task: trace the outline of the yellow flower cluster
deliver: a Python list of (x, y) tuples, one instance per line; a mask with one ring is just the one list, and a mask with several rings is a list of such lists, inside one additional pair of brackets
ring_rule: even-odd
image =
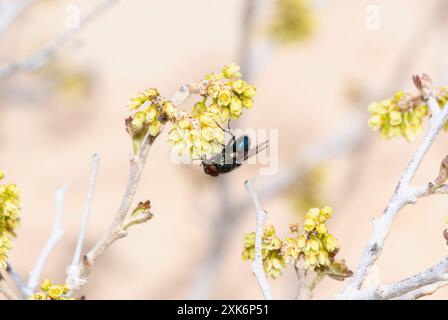
[[(336, 238), (328, 232), (326, 224), (327, 219), (332, 215), (333, 211), (330, 207), (325, 207), (321, 209), (317, 208), (310, 209), (305, 216), (303, 232), (300, 232), (298, 225), (294, 224), (290, 225), (290, 230), (294, 237), (287, 237), (283, 240), (276, 236), (274, 227), (270, 225), (265, 226), (263, 238), (263, 243), (262, 252), (264, 267), (266, 274), (274, 278), (279, 277), (283, 268), (288, 264), (296, 265), (300, 258), (304, 260), (304, 269), (311, 269), (315, 271), (329, 276), (338, 280), (344, 279), (352, 275), (351, 271), (347, 268), (343, 260), (338, 261), (334, 259), (339, 249), (339, 245)], [(244, 249), (242, 255), (243, 260), (254, 260), (255, 252), (255, 233), (252, 232), (244, 236)]]
[[(283, 258), (281, 250), (282, 248), (282, 241), (275, 234), (275, 230), (274, 226), (270, 225), (266, 225), (264, 228), (264, 232), (262, 240), (262, 253), (263, 265), (265, 273), (273, 278), (278, 278), (281, 274), (282, 269), (285, 267), (285, 261)], [(254, 260), (255, 256), (255, 234), (253, 231), (252, 233), (246, 234), (244, 238), (244, 249), (242, 255), (242, 260)]]
[(330, 207), (325, 207), (321, 209), (317, 208), (313, 208), (309, 210), (305, 217), (304, 224), (304, 234), (299, 233), (298, 226), (291, 227), (291, 231), (297, 235), (293, 238), (287, 238), (284, 243), (284, 255), (288, 262), (296, 262), (298, 258), (303, 254), (305, 258), (305, 268), (311, 268), (330, 267), (333, 258), (339, 249), (339, 245), (335, 237), (330, 234), (326, 225), (326, 220), (332, 215), (333, 211)]
[(422, 130), (424, 118), (429, 115), (429, 109), (420, 98), (419, 95), (414, 95), (402, 92), (396, 92), (392, 99), (384, 100), (380, 102), (375, 102), (369, 105), (368, 109), (371, 114), (369, 121), (369, 127), (379, 131), (382, 138), (386, 140), (398, 136), (402, 136), (410, 142), (415, 141), (416, 137)]
[(33, 300), (76, 300), (73, 298), (69, 298), (64, 295), (68, 293), (69, 289), (66, 285), (60, 285), (52, 284), (52, 283), (49, 279), (42, 281), (41, 286), (42, 292), (35, 293), (30, 299)]
[(239, 71), (240, 67), (235, 64), (231, 64), (224, 67), (221, 73), (215, 73), (207, 75), (204, 80), (201, 95), (204, 98), (199, 102), (195, 104), (191, 113), (182, 112), (180, 113), (168, 135), (168, 140), (177, 150), (180, 155), (187, 153), (190, 157), (194, 158), (207, 157), (217, 153), (221, 150), (225, 137), (222, 127), (228, 122), (230, 118), (236, 119), (240, 117), (244, 109), (248, 109), (252, 108), (256, 91), (255, 87), (240, 79), (241, 75)]
[[(15, 236), (15, 231), (19, 224), (20, 196), (18, 187), (14, 184), (4, 184), (0, 183), (0, 269), (6, 268), (7, 264), (7, 252), (11, 247), (11, 238)], [(4, 173), (0, 170), (0, 180), (4, 179)]]
[(150, 88), (132, 97), (128, 105), (129, 109), (134, 112), (133, 115), (126, 119), (126, 129), (133, 139), (134, 145), (134, 153), (136, 154), (142, 141), (147, 134), (153, 137), (158, 136), (161, 131), (163, 124), (170, 120), (174, 120), (177, 115), (177, 111), (173, 103), (169, 100), (160, 96), (159, 92), (154, 88)]
[(299, 41), (308, 37), (313, 31), (315, 23), (315, 16), (312, 8), (312, 4), (310, 0), (276, 0), (276, 15), (273, 20), (271, 31), (272, 37), (277, 40), (287, 42)]
[(327, 171), (325, 166), (317, 166), (307, 171), (301, 178), (296, 180), (288, 189), (288, 193), (293, 202), (294, 208), (298, 212), (302, 212), (321, 203), (323, 185), (327, 177)]
[(134, 113), (126, 121), (126, 127), (133, 140), (135, 154), (137, 153), (144, 137), (148, 135), (155, 137), (159, 135), (165, 123), (170, 122), (174, 124), (168, 134), (168, 140), (177, 150), (180, 155), (187, 154), (194, 159), (215, 154), (221, 150), (225, 136), (222, 128), (230, 118), (236, 119), (240, 117), (244, 109), (249, 109), (253, 106), (256, 90), (254, 86), (248, 84), (240, 79), (241, 75), (239, 71), (240, 67), (234, 63), (224, 67), (220, 73), (207, 75), (204, 80), (197, 84), (199, 90), (198, 94), (202, 97), (201, 101), (195, 104), (191, 112), (182, 111), (178, 110), (171, 100), (162, 97), (156, 89), (152, 88), (144, 91), (131, 98), (128, 107)]
[[(370, 127), (380, 132), (380, 136), (386, 140), (400, 136), (404, 137), (409, 142), (413, 142), (421, 132), (423, 128), (423, 122), (425, 118), (430, 116), (430, 110), (426, 103), (423, 99), (421, 94), (412, 94), (399, 91), (392, 98), (370, 104), (368, 108), (371, 115), (368, 123)], [(436, 98), (441, 109), (448, 101), (448, 87), (434, 88)], [(448, 131), (448, 123), (444, 128)]]

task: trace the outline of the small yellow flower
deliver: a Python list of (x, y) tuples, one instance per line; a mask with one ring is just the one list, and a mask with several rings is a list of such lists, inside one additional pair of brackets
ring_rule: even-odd
[(256, 90), (255, 86), (251, 85), (247, 85), (244, 90), (243, 94), (246, 98), (250, 98), (251, 99), (255, 96), (256, 92)]
[(244, 98), (242, 101), (243, 106), (247, 109), (248, 109), (252, 108), (253, 104), (253, 100), (249, 98)]
[(47, 295), (45, 293), (39, 292), (40, 293), (35, 293), (32, 298), (32, 300), (47, 300)]
[(192, 116), (199, 116), (207, 110), (205, 102), (201, 101), (201, 102), (196, 103), (193, 108)]
[(309, 218), (304, 221), (304, 229), (309, 232), (313, 231), (316, 225), (315, 220), (314, 220), (310, 218)]
[(145, 121), (145, 119), (146, 117), (144, 112), (137, 112), (134, 116), (132, 120), (132, 125), (135, 130), (140, 130), (143, 128)]
[(46, 280), (42, 281), (41, 285), (41, 289), (44, 291), (48, 291), (52, 285), (51, 281), (48, 279), (44, 279)]
[(401, 124), (402, 120), (402, 116), (400, 112), (396, 111), (391, 111), (389, 115), (390, 119), (389, 121), (391, 125), (395, 126)]
[(225, 89), (221, 91), (220, 92), (218, 97), (218, 101), (224, 106), (228, 106), (230, 103), (232, 99), (232, 95), (230, 91), (230, 90)]
[(239, 72), (240, 68), (237, 64), (233, 63), (228, 65), (227, 65), (223, 68), (222, 72), (223, 76), (227, 79), (232, 79), (241, 77), (241, 75)]
[(329, 266), (330, 264), (330, 260), (327, 252), (322, 250), (320, 250), (318, 256), (318, 261), (320, 266)]
[(160, 132), (161, 127), (161, 123), (158, 121), (157, 121), (148, 126), (148, 130), (151, 136), (157, 136)]
[(329, 234), (326, 234), (324, 238), (324, 243), (325, 247), (330, 253), (334, 251), (339, 248), (339, 245), (336, 238), (333, 236)]
[(327, 219), (333, 214), (333, 209), (331, 207), (327, 206), (321, 209), (321, 215)]
[(64, 289), (63, 286), (57, 285), (51, 285), (48, 290), (48, 294), (52, 299), (56, 299), (60, 298), (63, 294), (64, 293)]
[(322, 223), (322, 224), (317, 225), (316, 230), (319, 234), (323, 234), (327, 233), (328, 230), (325, 224)]
[(231, 84), (233, 91), (240, 95), (245, 91), (247, 84), (243, 80), (239, 79), (234, 81)]
[(321, 212), (319, 208), (313, 208), (309, 210), (307, 214), (307, 218), (315, 220), (319, 217), (320, 213)]
[(233, 97), (231, 102), (230, 105), (230, 111), (231, 115), (235, 118), (238, 118), (241, 114), (243, 110), (242, 107), (242, 103), (240, 99), (236, 97)]
[(153, 107), (150, 107), (147, 111), (145, 117), (146, 122), (151, 123), (155, 120), (156, 120), (158, 113), (157, 109)]

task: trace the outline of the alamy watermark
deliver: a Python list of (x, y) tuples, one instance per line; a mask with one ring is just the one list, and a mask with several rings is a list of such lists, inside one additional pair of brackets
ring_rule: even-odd
[(188, 153), (184, 153), (180, 156), (177, 148), (173, 148), (170, 153), (170, 159), (173, 164), (192, 164), (203, 165), (209, 163), (217, 163), (221, 165), (255, 165), (259, 166), (259, 175), (273, 175), (277, 173), (278, 169), (278, 138), (279, 136), (278, 129), (242, 129), (236, 128), (226, 134), (226, 141), (222, 146), (221, 151), (209, 156), (202, 155), (200, 159), (192, 159)]

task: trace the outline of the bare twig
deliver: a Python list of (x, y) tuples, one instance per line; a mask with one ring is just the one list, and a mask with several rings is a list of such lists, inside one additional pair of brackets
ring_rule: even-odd
[(267, 215), (266, 211), (261, 207), (258, 197), (255, 191), (254, 184), (254, 180), (248, 180), (245, 182), (245, 186), (250, 198), (252, 201), (256, 211), (256, 225), (255, 248), (255, 258), (252, 264), (252, 268), (264, 297), (264, 298), (269, 300), (272, 299), (272, 296), (268, 282), (264, 272), (263, 262), (262, 255), (262, 239), (264, 232), (264, 228)]
[(3, 277), (3, 276), (0, 272), (0, 293), (4, 295), (7, 299), (12, 300), (19, 300), (19, 298), (15, 293), (10, 287)]
[(93, 193), (95, 186), (100, 160), (99, 154), (95, 153), (92, 158), (92, 168), (88, 188), (84, 211), (80, 231), (76, 247), (71, 266), (69, 266), (68, 270), (68, 274), (66, 279), (66, 283), (70, 288), (74, 286), (77, 281), (79, 281), (79, 273), (78, 266), (80, 262), (82, 250), (89, 218), (90, 216), (90, 212), (93, 200)]
[(438, 282), (427, 286), (422, 287), (397, 298), (395, 299), (400, 300), (416, 300), (425, 296), (431, 295), (440, 289), (448, 285), (448, 281), (443, 282), (442, 280), (442, 282)]
[(59, 36), (44, 47), (28, 57), (12, 63), (0, 66), (0, 78), (7, 78), (18, 71), (34, 71), (42, 67), (52, 60), (58, 54), (59, 50), (84, 28), (102, 13), (118, 1), (119, 0), (103, 0), (84, 17), (80, 21), (80, 29), (68, 29), (61, 33)]
[(430, 268), (413, 276), (389, 285), (382, 285), (367, 289), (361, 290), (353, 290), (345, 294), (338, 296), (338, 298), (347, 299), (376, 299), (387, 300), (407, 296), (414, 296), (416, 297), (423, 293), (430, 292), (427, 290), (435, 290), (435, 288), (439, 288), (448, 281), (448, 258), (444, 258), (442, 261)]
[(27, 285), (27, 290), (26, 294), (29, 295), (33, 293), (39, 284), (41, 274), (46, 263), (51, 253), (64, 234), (64, 231), (62, 227), (62, 222), (63, 208), (64, 196), (68, 189), (67, 183), (64, 187), (59, 188), (56, 192), (55, 196), (56, 206), (56, 212), (52, 232), (36, 262), (32, 270), (30, 271), (29, 278)]
[(3, 1), (0, 5), (0, 36), (2, 36), (17, 19), (35, 0), (9, 0)]
[(301, 257), (294, 266), (298, 282), (297, 294), (296, 299), (299, 300), (307, 300), (311, 298), (312, 298), (312, 293), (309, 289), (307, 283), (307, 270), (304, 266), (304, 261)]
[[(158, 136), (151, 136), (148, 132), (144, 138), (139, 152), (136, 156), (132, 155), (130, 161), (130, 171), (127, 186), (118, 210), (115, 215), (109, 228), (100, 240), (95, 244), (93, 248), (84, 255), (82, 261), (80, 261), (77, 267), (77, 279), (68, 285), (71, 289), (70, 293), (81, 288), (86, 282), (86, 277), (90, 274), (92, 267), (96, 262), (114, 242), (126, 236), (128, 228), (133, 225), (145, 222), (153, 217), (152, 213), (148, 210), (141, 213), (135, 217), (131, 217), (127, 222), (126, 220), (136, 193), (138, 184), (140, 180), (150, 149)], [(177, 106), (186, 101), (190, 95), (200, 93), (202, 83), (194, 83), (182, 86), (173, 96), (172, 100), (174, 105)]]
[[(448, 108), (446, 105), (442, 111), (432, 122), (426, 134), (411, 161), (402, 175), (393, 195), (382, 216), (378, 219), (374, 221), (374, 230), (373, 235), (366, 248), (357, 269), (342, 293), (342, 295), (347, 294), (351, 291), (360, 289), (367, 273), (376, 261), (381, 253), (385, 241), (389, 233), (396, 214), (406, 205), (415, 203), (417, 198), (425, 194), (427, 189), (417, 188), (410, 185), (411, 182), (424, 157), (431, 146), (435, 138), (442, 128), (448, 118)], [(436, 99), (432, 95), (429, 99)]]
[(33, 294), (33, 293), (27, 286), (27, 285), (22, 278), (15, 270), (12, 265), (8, 262), (7, 265), (7, 271), (13, 281), (20, 290), (23, 298), (25, 298)]

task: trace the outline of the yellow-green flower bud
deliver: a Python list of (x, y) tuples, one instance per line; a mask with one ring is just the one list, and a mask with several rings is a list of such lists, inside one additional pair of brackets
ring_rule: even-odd
[(233, 97), (231, 102), (230, 105), (230, 111), (231, 115), (235, 118), (238, 118), (241, 114), (243, 110), (242, 107), (242, 103), (240, 99), (236, 97)]
[(316, 230), (319, 234), (323, 234), (327, 233), (328, 230), (326, 225), (324, 223), (320, 223), (322, 224), (317, 225)]
[(218, 100), (222, 106), (228, 106), (230, 103), (232, 99), (232, 95), (230, 90), (224, 89), (225, 90), (221, 90), (218, 96)]
[(306, 220), (305, 218), (304, 225), (304, 229), (309, 232), (312, 232), (314, 229), (316, 225), (315, 220), (311, 219), (312, 218), (307, 218)]
[(34, 300), (47, 300), (47, 295), (43, 293), (39, 292), (40, 293), (35, 293), (31, 299)]
[(231, 84), (233, 91), (240, 95), (245, 91), (247, 84), (243, 80), (239, 79), (234, 81)]
[(156, 136), (160, 133), (161, 125), (162, 124), (158, 121), (156, 121), (149, 125), (148, 130), (151, 136), (155, 137)]
[(134, 116), (132, 120), (132, 127), (137, 131), (142, 129), (145, 123), (146, 117), (145, 113), (140, 111), (134, 115)]
[(200, 115), (206, 111), (206, 107), (205, 102), (201, 101), (199, 102), (198, 102), (194, 105), (192, 113), (193, 116), (198, 116)]
[(249, 98), (244, 98), (242, 101), (243, 106), (247, 109), (251, 109), (253, 105), (253, 100)]
[(402, 117), (400, 112), (396, 111), (391, 111), (389, 115), (390, 119), (389, 121), (391, 125), (395, 126), (401, 124), (402, 120)]
[(64, 289), (63, 290), (62, 286), (56, 285), (51, 285), (48, 290), (48, 294), (52, 299), (56, 299), (60, 297), (63, 293)]
[(251, 85), (247, 85), (244, 89), (243, 95), (248, 98), (252, 98), (251, 99), (255, 96), (256, 92), (256, 90), (255, 86)]
[(241, 67), (234, 63), (231, 64), (227, 65), (223, 68), (222, 72), (223, 76), (227, 79), (232, 79), (241, 77), (241, 75), (239, 71)]
[(41, 285), (41, 289), (44, 291), (48, 291), (52, 285), (51, 281), (48, 279), (46, 279), (42, 281)]

